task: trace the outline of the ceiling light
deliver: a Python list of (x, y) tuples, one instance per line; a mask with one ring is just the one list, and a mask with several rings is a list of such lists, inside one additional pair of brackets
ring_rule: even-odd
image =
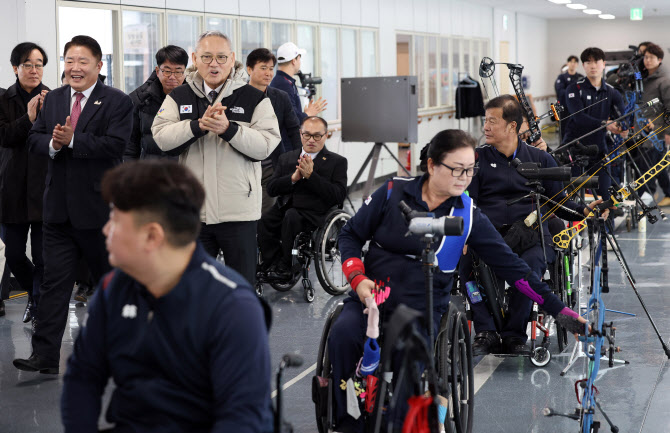
[(615, 19), (615, 16), (610, 14), (601, 14), (600, 16), (599, 14), (599, 18), (607, 20)]
[(578, 4), (566, 4), (567, 7), (573, 9), (586, 9), (587, 7), (587, 6), (582, 4), (576, 3)]
[(571, 0), (547, 0), (549, 1), (556, 4), (566, 4), (571, 3)]
[(597, 15), (602, 14), (602, 11), (595, 9), (586, 9), (581, 12), (583, 12), (590, 15)]

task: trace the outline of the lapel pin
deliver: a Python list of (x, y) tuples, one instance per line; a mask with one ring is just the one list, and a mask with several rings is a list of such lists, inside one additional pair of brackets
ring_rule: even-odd
[(327, 160), (326, 159), (325, 155), (323, 158), (322, 156), (323, 160)]
[(94, 105), (101, 105), (101, 101), (100, 100), (96, 100), (94, 103)]

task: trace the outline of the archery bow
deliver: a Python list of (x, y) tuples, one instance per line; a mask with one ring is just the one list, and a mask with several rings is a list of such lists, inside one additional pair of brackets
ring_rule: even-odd
[[(670, 164), (670, 150), (664, 156), (658, 163), (637, 179), (625, 185), (614, 194), (611, 199), (614, 205), (622, 202), (631, 195), (633, 191), (636, 191), (660, 173)], [(569, 243), (575, 235), (583, 230), (586, 226), (586, 221), (591, 215), (573, 226), (562, 231), (553, 237), (554, 243), (560, 248), (567, 248)], [(644, 212), (641, 217), (645, 216)]]

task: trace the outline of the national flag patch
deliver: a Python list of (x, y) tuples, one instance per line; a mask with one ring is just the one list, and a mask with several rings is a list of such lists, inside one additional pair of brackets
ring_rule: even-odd
[(192, 105), (181, 105), (180, 108), (180, 114), (187, 114), (192, 113)]

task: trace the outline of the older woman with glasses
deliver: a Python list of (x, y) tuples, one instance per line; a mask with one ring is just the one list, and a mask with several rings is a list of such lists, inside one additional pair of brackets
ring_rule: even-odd
[[(0, 221), (6, 248), (6, 257), (8, 266), (20, 285), (28, 294), (28, 302), (23, 318), (26, 323), (33, 319), (43, 272), (42, 249), (42, 205), (47, 169), (48, 157), (29, 153), (27, 142), (28, 134), (39, 113), (46, 95), (49, 90), (42, 82), (43, 70), (48, 60), (46, 53), (39, 45), (29, 42), (16, 45), (9, 58), (18, 81), (0, 96), (0, 146), (4, 149), (0, 163)], [(26, 255), (27, 234), (30, 233), (32, 262)]]

